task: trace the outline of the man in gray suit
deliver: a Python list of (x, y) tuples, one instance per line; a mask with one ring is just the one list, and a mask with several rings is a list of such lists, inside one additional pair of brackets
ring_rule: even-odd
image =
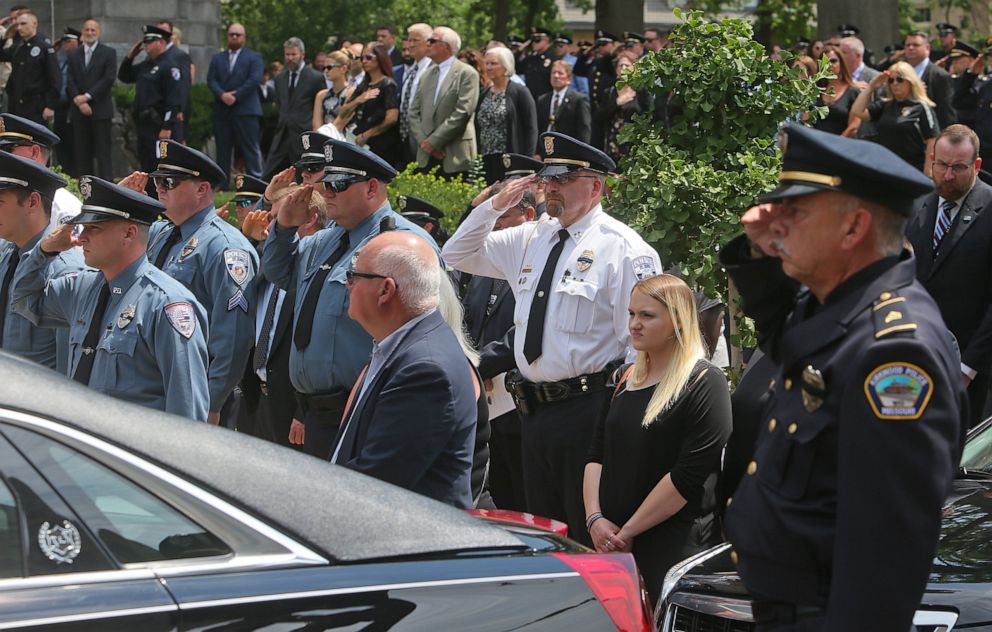
[(410, 111), (410, 133), (419, 148), (416, 156), (419, 169), (426, 171), (440, 165), (442, 175), (450, 177), (468, 171), (476, 154), (476, 143), (474, 123), (474, 113), (478, 100), (480, 84), (477, 71), (454, 57), (461, 47), (460, 36), (453, 30), (444, 26), (434, 28), (432, 36), (428, 40), (428, 57), (433, 61), (415, 94)]
[(275, 174), (289, 166), (303, 151), (301, 133), (311, 130), (313, 105), (316, 93), (326, 87), (325, 77), (305, 64), (305, 47), (303, 41), (295, 37), (290, 37), (284, 44), (284, 56), (285, 68), (275, 79), (275, 98), (279, 106), (279, 117), (275, 134), (272, 141), (266, 161), (263, 179), (270, 180)]

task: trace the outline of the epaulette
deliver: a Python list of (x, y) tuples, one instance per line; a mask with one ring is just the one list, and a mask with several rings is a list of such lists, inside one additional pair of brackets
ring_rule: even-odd
[(908, 309), (908, 304), (906, 298), (898, 295), (896, 291), (884, 291), (873, 303), (872, 310), (875, 335), (875, 340), (899, 334), (911, 334), (918, 328)]

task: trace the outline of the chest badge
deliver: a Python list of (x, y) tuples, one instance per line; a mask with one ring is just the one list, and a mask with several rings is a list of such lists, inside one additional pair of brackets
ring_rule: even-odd
[(802, 376), (802, 393), (803, 403), (808, 412), (814, 412), (822, 406), (826, 393), (826, 386), (822, 373), (809, 364), (803, 371)]
[(904, 118), (908, 118), (912, 113), (912, 107), (908, 107), (901, 108), (901, 116)]
[(192, 254), (195, 249), (198, 245), (198, 238), (194, 237), (186, 243), (181, 251), (181, 258), (185, 258)]
[(585, 272), (591, 267), (594, 261), (594, 252), (591, 250), (584, 250), (578, 258), (576, 263), (576, 267), (579, 272)]
[(119, 329), (125, 329), (132, 321), (136, 314), (136, 304), (128, 304), (120, 314), (117, 321), (117, 325)]

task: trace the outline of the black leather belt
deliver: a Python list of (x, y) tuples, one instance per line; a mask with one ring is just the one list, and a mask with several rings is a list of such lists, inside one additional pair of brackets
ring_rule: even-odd
[(321, 414), (335, 411), (340, 412), (346, 405), (349, 393), (344, 388), (336, 391), (310, 394), (296, 393), (296, 397), (301, 407), (304, 414)]
[(508, 373), (505, 381), (508, 390), (513, 396), (516, 404), (521, 413), (528, 415), (536, 404), (549, 404), (563, 401), (576, 397), (600, 391), (605, 389), (615, 368), (620, 363), (611, 363), (607, 368), (600, 372), (588, 374), (560, 381), (535, 383), (523, 379), (518, 370), (513, 370)]

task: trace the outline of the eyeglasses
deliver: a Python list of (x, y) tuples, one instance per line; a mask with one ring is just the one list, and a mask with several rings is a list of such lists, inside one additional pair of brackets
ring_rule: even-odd
[(329, 71), (333, 69), (347, 67), (347, 65), (345, 64), (329, 64), (324, 67), (325, 72)]
[(431, 37), (426, 40), (427, 44), (432, 44), (442, 42), (442, 40), (438, 38)]
[(323, 163), (316, 163), (312, 164), (301, 165), (299, 168), (300, 172), (313, 173), (321, 172), (325, 169)]
[(357, 282), (356, 279), (386, 279), (390, 277), (382, 275), (371, 273), (360, 272), (353, 270), (346, 270), (346, 283), (349, 288)]
[(335, 193), (342, 193), (355, 183), (367, 181), (365, 178), (356, 178), (347, 180), (327, 181), (323, 182), (325, 190), (334, 192)]
[(831, 64), (836, 64), (840, 62), (839, 58), (829, 58), (828, 61)]
[(230, 37), (242, 37), (245, 35), (242, 33), (228, 33), (227, 36)]
[(175, 176), (157, 176), (152, 178), (154, 184), (156, 188), (161, 188), (165, 190), (172, 190), (176, 188), (188, 178), (184, 178)]
[(897, 77), (890, 77), (887, 79), (887, 83), (891, 85), (892, 84), (899, 84), (903, 83), (907, 81), (906, 79), (900, 76), (895, 76)]
[(566, 173), (561, 175), (551, 176), (538, 176), (537, 181), (540, 186), (545, 187), (551, 182), (555, 183), (559, 186), (565, 186), (573, 182), (578, 179), (587, 178), (598, 178), (601, 176), (585, 175), (578, 175), (574, 173)]
[(373, 54), (364, 54), (363, 59), (370, 61), (375, 60), (376, 56)]
[(949, 164), (939, 160), (936, 160), (932, 162), (934, 170), (941, 171), (951, 170), (955, 176), (962, 175), (973, 170), (974, 166), (970, 164), (959, 163), (955, 164)]

